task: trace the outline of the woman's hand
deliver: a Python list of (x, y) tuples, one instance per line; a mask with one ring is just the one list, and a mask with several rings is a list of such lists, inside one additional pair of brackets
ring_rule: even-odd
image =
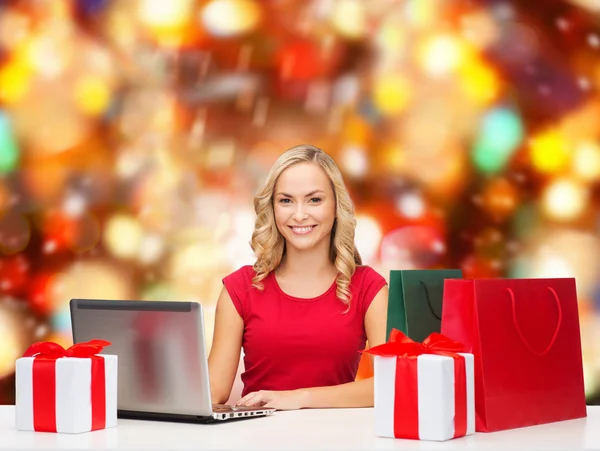
[(280, 410), (294, 410), (301, 409), (307, 406), (307, 399), (309, 395), (309, 392), (305, 390), (269, 391), (265, 390), (260, 390), (260, 391), (249, 393), (237, 402), (236, 406), (274, 408)]

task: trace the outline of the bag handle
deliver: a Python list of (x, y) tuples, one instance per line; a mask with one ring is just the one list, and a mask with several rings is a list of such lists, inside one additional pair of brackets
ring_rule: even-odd
[(506, 288), (511, 299), (512, 309), (512, 317), (514, 325), (519, 336), (524, 345), (529, 349), (529, 351), (538, 356), (542, 356), (548, 353), (556, 341), (562, 321), (562, 310), (559, 298), (555, 290), (551, 287), (546, 287), (551, 294), (556, 303), (558, 311), (558, 319), (553, 336), (548, 345), (542, 352), (534, 350), (525, 338), (518, 323), (516, 313), (516, 303), (514, 294), (511, 288)]
[(424, 290), (426, 298), (427, 303), (430, 311), (435, 318), (441, 321), (441, 317), (435, 313), (430, 298), (428, 289), (425, 283), (421, 280), (420, 283), (422, 286)]

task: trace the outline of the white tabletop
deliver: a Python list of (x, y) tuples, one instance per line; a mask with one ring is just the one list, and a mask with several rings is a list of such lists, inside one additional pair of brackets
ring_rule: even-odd
[(16, 431), (14, 425), (14, 406), (0, 406), (0, 449), (215, 449), (257, 450), (274, 449), (424, 449), (571, 449), (600, 448), (600, 406), (588, 407), (588, 418), (493, 433), (481, 433), (444, 442), (432, 442), (381, 438), (374, 436), (373, 409), (333, 409), (290, 411), (278, 411), (271, 417), (208, 425), (128, 420), (120, 420), (116, 428), (75, 435)]

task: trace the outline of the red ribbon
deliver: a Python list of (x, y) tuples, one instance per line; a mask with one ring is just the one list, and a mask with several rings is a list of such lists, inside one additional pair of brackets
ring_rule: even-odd
[(388, 357), (396, 357), (395, 393), (394, 408), (394, 437), (399, 438), (419, 439), (418, 408), (418, 386), (417, 359), (419, 355), (428, 354), (443, 355), (454, 359), (455, 395), (454, 438), (466, 435), (467, 421), (466, 388), (466, 378), (465, 359), (457, 353), (464, 352), (466, 348), (461, 344), (451, 340), (440, 333), (432, 333), (421, 343), (415, 342), (398, 330), (393, 329), (388, 342), (365, 351), (373, 355)]
[(38, 342), (33, 344), (24, 352), (23, 357), (35, 357), (33, 365), (33, 404), (34, 430), (42, 432), (56, 432), (56, 360), (63, 357), (82, 358), (91, 358), (91, 390), (92, 430), (104, 429), (106, 418), (106, 399), (105, 366), (104, 358), (97, 355), (104, 347), (112, 345), (106, 340), (92, 340), (90, 341), (76, 344), (66, 349), (56, 343), (50, 342)]

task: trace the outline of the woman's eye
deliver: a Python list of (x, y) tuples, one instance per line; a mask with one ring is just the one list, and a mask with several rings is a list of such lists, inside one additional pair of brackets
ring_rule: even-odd
[(321, 198), (315, 197), (313, 198), (311, 198), (311, 202), (315, 203), (319, 203), (321, 200)]
[(279, 203), (287, 203), (291, 202), (290, 199), (284, 198), (283, 198), (279, 200)]

